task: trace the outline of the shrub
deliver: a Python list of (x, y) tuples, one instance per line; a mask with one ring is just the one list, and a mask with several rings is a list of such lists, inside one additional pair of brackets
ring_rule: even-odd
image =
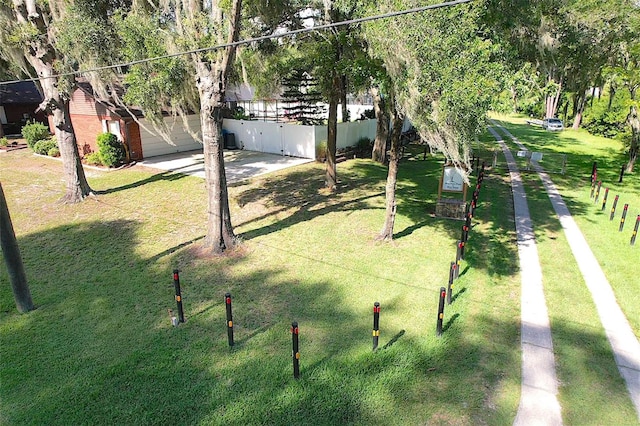
[(0, 146), (8, 146), (9, 144), (8, 139), (6, 137), (2, 137), (1, 139), (0, 137)]
[(316, 147), (316, 159), (319, 160), (323, 160), (326, 158), (327, 150), (327, 141), (323, 139)]
[(372, 157), (371, 156), (373, 146), (373, 142), (367, 137), (363, 137), (358, 140), (355, 147), (358, 156), (364, 158)]
[(376, 118), (375, 114), (375, 110), (372, 108), (373, 109), (368, 109), (363, 112), (360, 117), (359, 120), (374, 119)]
[(615, 96), (611, 106), (609, 106), (609, 96), (598, 99), (594, 99), (589, 103), (588, 107), (585, 111), (582, 126), (591, 134), (603, 136), (609, 138), (614, 138), (622, 134), (622, 138), (627, 128), (626, 117), (628, 113), (628, 95), (622, 91)]
[(243, 107), (237, 106), (233, 111), (233, 119), (240, 120), (248, 120), (251, 118), (245, 113), (245, 109)]
[(22, 135), (26, 140), (28, 147), (34, 150), (34, 146), (38, 141), (48, 139), (50, 135), (48, 127), (41, 123), (37, 122), (31, 122), (23, 126), (21, 131)]
[(110, 167), (114, 167), (121, 164), (125, 157), (125, 151), (124, 147), (114, 134), (108, 133), (103, 133), (97, 136), (98, 153), (101, 164)]
[(102, 165), (102, 160), (101, 162), (100, 156), (98, 152), (92, 152), (86, 155), (85, 155), (84, 159), (87, 164), (94, 165)]
[(57, 142), (54, 136), (49, 138), (37, 141), (33, 147), (34, 152), (41, 155), (48, 155), (49, 150), (53, 148), (57, 148)]
[(47, 152), (47, 155), (52, 157), (56, 157), (60, 156), (60, 152), (58, 147), (57, 146), (52, 148)]

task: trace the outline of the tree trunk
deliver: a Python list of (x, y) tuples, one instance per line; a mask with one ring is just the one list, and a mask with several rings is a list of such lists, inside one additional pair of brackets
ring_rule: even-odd
[(563, 121), (566, 122), (567, 120), (568, 112), (569, 102), (565, 102), (563, 108)]
[(556, 117), (557, 109), (561, 91), (559, 87), (554, 95), (547, 96), (546, 101), (546, 118), (552, 118)]
[(638, 112), (637, 107), (634, 102), (630, 108), (630, 112), (627, 117), (627, 121), (631, 128), (632, 132), (631, 137), (631, 141), (629, 151), (629, 162), (627, 163), (626, 172), (630, 173), (633, 172), (635, 163), (637, 159), (638, 153), (640, 146), (640, 117), (638, 116)]
[(335, 73), (332, 79), (332, 88), (329, 101), (328, 122), (327, 152), (326, 171), (326, 185), (328, 189), (333, 190), (337, 187), (336, 151), (337, 143), (337, 108), (339, 100), (340, 88), (340, 77)]
[[(232, 225), (228, 197), (226, 174), (224, 164), (223, 140), (222, 129), (226, 82), (235, 53), (235, 46), (228, 46), (217, 62), (211, 63), (209, 55), (193, 54), (193, 60), (196, 70), (196, 82), (200, 98), (200, 117), (203, 143), (205, 178), (208, 200), (207, 223), (207, 231), (203, 246), (214, 254), (219, 254), (235, 246), (236, 240)], [(227, 42), (229, 44), (238, 39), (241, 5), (241, 0), (235, 0), (232, 7), (230, 26)]]
[(511, 86), (510, 89), (512, 103), (513, 113), (517, 113), (518, 111), (518, 98), (517, 91), (515, 86)]
[(572, 128), (575, 130), (579, 129), (581, 124), (582, 119), (585, 107), (586, 107), (586, 97), (584, 92), (577, 97), (577, 106), (576, 111), (574, 116), (574, 120)]
[(340, 91), (341, 96), (342, 118), (342, 122), (349, 122), (350, 120), (348, 107), (347, 102), (347, 78), (344, 74), (341, 77), (341, 93)]
[[(551, 95), (547, 95), (545, 102), (546, 109), (545, 114), (545, 118), (552, 118), (556, 117), (557, 110), (560, 97), (562, 90), (562, 83), (558, 83), (558, 85), (555, 94)], [(554, 82), (551, 76), (548, 77), (549, 82)]]
[(200, 117), (202, 132), (204, 158), (205, 180), (208, 198), (207, 223), (207, 231), (203, 245), (213, 253), (218, 254), (234, 246), (235, 242), (235, 237), (231, 223), (224, 163), (222, 128), (222, 109), (223, 103), (210, 86), (211, 96), (206, 96), (207, 92), (200, 92), (201, 100), (201, 110)]
[(396, 194), (397, 174), (400, 155), (400, 140), (404, 118), (398, 113), (394, 106), (392, 111), (393, 121), (391, 135), (391, 143), (390, 158), (388, 170), (388, 174), (385, 191), (386, 210), (385, 221), (383, 228), (377, 238), (379, 240), (391, 241), (393, 236), (396, 212)]
[(58, 72), (54, 69), (54, 64), (62, 59), (48, 38), (50, 32), (39, 5), (34, 1), (13, 0), (14, 8), (18, 22), (25, 26), (29, 26), (40, 35), (24, 47), (25, 51), (25, 58), (33, 67), (41, 79), (40, 82), (44, 98), (41, 108), (53, 116), (54, 126), (63, 165), (64, 175), (67, 187), (65, 196), (60, 200), (66, 203), (75, 203), (81, 201), (90, 194), (91, 190), (83, 170), (69, 113), (69, 93), (61, 92), (59, 87), (68, 85), (70, 92), (76, 87), (73, 80), (64, 81), (65, 77), (51, 77)]
[(33, 310), (34, 308), (24, 269), (20, 252), (15, 235), (2, 186), (0, 182), (0, 244), (11, 284), (17, 309), (20, 313), (24, 313)]
[(388, 116), (385, 108), (384, 101), (381, 96), (377, 87), (372, 87), (371, 90), (374, 105), (374, 109), (377, 122), (376, 135), (372, 153), (372, 160), (376, 161), (382, 164), (386, 164), (386, 144), (389, 133), (389, 116)]
[(608, 105), (607, 110), (609, 110), (611, 109), (614, 98), (616, 91), (616, 89), (615, 84), (611, 83), (610, 86), (609, 97), (608, 101)]
[(66, 195), (60, 200), (65, 203), (75, 203), (80, 202), (89, 195), (91, 194), (91, 189), (86, 179), (83, 167), (81, 163), (77, 144), (69, 113), (69, 104), (67, 100), (61, 99), (58, 107), (52, 108), (53, 122), (55, 127), (55, 131), (62, 160), (64, 173), (66, 184)]

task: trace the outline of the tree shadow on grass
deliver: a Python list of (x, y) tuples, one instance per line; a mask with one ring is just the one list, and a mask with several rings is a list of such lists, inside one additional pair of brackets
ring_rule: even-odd
[(162, 181), (173, 182), (184, 178), (188, 176), (188, 175), (182, 173), (171, 171), (166, 171), (168, 172), (163, 172), (152, 175), (144, 179), (124, 185), (118, 187), (94, 191), (98, 195), (104, 195), (132, 189), (157, 182)]
[[(198, 261), (184, 248), (155, 261), (136, 256), (138, 222), (120, 220), (66, 225), (21, 237), (20, 243), (37, 310), (27, 315), (2, 314), (2, 324), (16, 324), (2, 329), (3, 378), (0, 390), (5, 418), (12, 424), (31, 422), (43, 424), (114, 423), (173, 424), (177, 422), (241, 424), (294, 424), (302, 421), (317, 424), (391, 422), (400, 415), (413, 424), (438, 414), (438, 409), (451, 397), (435, 391), (449, 378), (445, 372), (453, 369), (447, 357), (490, 356), (477, 344), (434, 345), (413, 333), (397, 332), (382, 352), (371, 353), (370, 315), (361, 315), (348, 304), (348, 290), (322, 278), (300, 281), (279, 267), (247, 268), (245, 255)], [(186, 323), (172, 328), (165, 310), (174, 306), (171, 269), (180, 264)], [(292, 319), (300, 324), (302, 379), (295, 381), (291, 373), (291, 338), (289, 330)], [(237, 347), (230, 351), (226, 339), (224, 292), (233, 293)], [(448, 416), (471, 415), (487, 391), (480, 387), (471, 408), (457, 408)], [(402, 318), (405, 307), (390, 303), (385, 304), (385, 316)], [(487, 375), (470, 364), (464, 368), (467, 377)], [(419, 397), (426, 391), (434, 393), (427, 404)], [(449, 383), (452, 392), (468, 385)], [(507, 352), (493, 356), (512, 358)], [(403, 402), (408, 394), (412, 403)]]
[[(62, 226), (22, 237), (19, 241), (37, 310), (24, 317), (13, 313), (3, 302), (2, 322), (24, 324), (19, 328), (11, 327), (1, 331), (3, 364), (14, 366), (4, 371), (0, 394), (5, 405), (24, 409), (3, 410), (6, 419), (14, 424), (33, 422), (42, 424), (117, 423), (173, 424), (179, 420), (197, 421), (240, 394), (254, 392), (265, 385), (265, 399), (272, 395), (274, 385), (262, 380), (271, 374), (285, 374), (280, 361), (290, 359), (286, 331), (292, 319), (298, 320), (305, 335), (303, 342), (319, 339), (330, 353), (351, 349), (357, 335), (369, 335), (368, 326), (358, 323), (340, 300), (345, 296), (328, 282), (289, 283), (281, 268), (255, 269), (235, 275), (231, 272), (244, 261), (244, 255), (216, 258), (194, 265), (188, 250), (180, 250), (159, 264), (136, 256), (137, 221), (118, 220)], [(233, 292), (240, 358), (256, 361), (251, 369), (243, 360), (241, 368), (231, 359), (227, 348), (223, 295), (227, 290)], [(177, 264), (182, 265), (181, 281), (186, 323), (173, 328), (166, 313), (167, 308), (175, 309), (171, 270)], [(217, 389), (219, 360), (233, 367), (224, 382), (246, 383), (244, 390), (235, 387), (224, 392), (225, 397), (211, 405), (206, 404), (211, 388)], [(352, 325), (332, 331), (337, 317)], [(17, 402), (25, 400), (33, 401), (28, 406)], [(3, 290), (3, 300), (11, 300)]]
[[(498, 315), (469, 317), (469, 311), (452, 309), (443, 338), (436, 339), (432, 328), (384, 328), (389, 335), (402, 336), (383, 350), (371, 353), (370, 309), (359, 310), (350, 303), (350, 289), (318, 276), (302, 278), (282, 266), (260, 266), (258, 260), (264, 253), (197, 260), (185, 247), (154, 262), (136, 256), (138, 221), (118, 220), (65, 225), (19, 238), (37, 310), (26, 315), (2, 313), (0, 319), (0, 351), (3, 361), (0, 391), (4, 419), (11, 424), (173, 424), (177, 423), (220, 424), (362, 424), (487, 423), (503, 424), (513, 422), (516, 405), (496, 409), (495, 397), (501, 386), (517, 383), (520, 358), (517, 320)], [(591, 330), (564, 324), (559, 332), (584, 354), (582, 367), (571, 366), (561, 380), (606, 383), (608, 400), (621, 404), (627, 396), (623, 385), (610, 379), (616, 370), (612, 362), (594, 370), (589, 362), (590, 351), (608, 351), (606, 341)], [(165, 309), (174, 307), (171, 269), (180, 264), (186, 323), (172, 328)], [(404, 287), (397, 287), (392, 294), (404, 303), (384, 303), (384, 324), (406, 324), (407, 304)], [(237, 349), (228, 350), (223, 294), (228, 291), (233, 294)], [(292, 379), (290, 322), (294, 320), (300, 324), (301, 379)], [(1, 285), (1, 300), (11, 299), (7, 285)], [(436, 306), (429, 304), (427, 318), (436, 319)], [(479, 232), (475, 244), (492, 244)], [(594, 404), (596, 396), (588, 395), (585, 404)], [(1, 282), (6, 283), (6, 273), (0, 273)]]
[(328, 193), (324, 190), (324, 170), (314, 167), (308, 167), (282, 175), (263, 178), (259, 180), (258, 184), (240, 192), (235, 198), (241, 208), (248, 208), (253, 204), (261, 204), (270, 209), (267, 213), (250, 219), (240, 223), (236, 226), (243, 226), (279, 215), (286, 214), (286, 218), (262, 227), (244, 232), (240, 236), (245, 239), (251, 239), (269, 234), (332, 212), (364, 210), (374, 208), (369, 201), (385, 195), (377, 190), (371, 194), (372, 187), (377, 189), (379, 181), (375, 179), (367, 178), (362, 179), (359, 168), (356, 172), (345, 169), (341, 175), (339, 188), (334, 194)]

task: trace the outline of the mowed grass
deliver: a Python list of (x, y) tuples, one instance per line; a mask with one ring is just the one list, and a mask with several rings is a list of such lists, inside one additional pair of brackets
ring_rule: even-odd
[[(620, 142), (591, 135), (584, 131), (566, 130), (560, 133), (549, 132), (523, 124), (523, 120), (511, 119), (503, 122), (511, 132), (529, 149), (544, 152), (566, 152), (568, 157), (567, 172), (563, 175), (555, 174), (551, 176), (562, 195), (564, 200), (598, 260), (616, 295), (617, 300), (634, 330), (636, 336), (640, 336), (640, 307), (637, 302), (640, 291), (640, 236), (633, 247), (630, 243), (636, 219), (640, 212), (640, 164), (636, 165), (635, 173), (624, 175), (622, 183), (619, 183), (621, 165), (625, 164), (628, 158)], [(591, 198), (591, 171), (595, 161), (598, 166), (598, 181), (602, 182), (598, 200)], [(629, 204), (623, 230), (619, 231), (622, 212), (625, 204)], [(609, 220), (616, 194), (619, 198), (613, 220)], [(602, 209), (606, 188), (609, 189), (605, 210)]]
[[(309, 164), (230, 187), (232, 219), (242, 243), (238, 249), (222, 257), (206, 258), (197, 255), (206, 220), (206, 193), (202, 179), (135, 168), (111, 172), (88, 170), (90, 183), (98, 195), (78, 205), (57, 205), (64, 186), (61, 163), (23, 151), (0, 154), (0, 174), (37, 310), (22, 316), (16, 312), (4, 262), (0, 273), (0, 424), (315, 424), (511, 424), (516, 414), (520, 390), (519, 287), (509, 183), (499, 175), (486, 176), (461, 275), (454, 288), (454, 304), (445, 308), (445, 335), (435, 337), (439, 288), (447, 283), (449, 263), (453, 261), (462, 223), (433, 218), (442, 159), (418, 156), (403, 160), (399, 175), (396, 238), (391, 244), (373, 241), (384, 220), (385, 168), (364, 159), (338, 164), (341, 183), (336, 194), (325, 193), (323, 165)], [(166, 310), (175, 309), (172, 270), (180, 269), (186, 323), (172, 327)], [(292, 379), (290, 322), (300, 325), (301, 378)], [(236, 346), (228, 348), (223, 295), (232, 292)], [(371, 353), (372, 305), (377, 300), (382, 306), (380, 350)]]
[[(637, 424), (637, 416), (617, 367), (594, 303), (541, 181), (536, 173), (523, 173), (529, 207), (533, 221), (542, 269), (545, 294), (549, 312), (560, 390), (559, 397), (566, 424)], [(637, 260), (630, 263), (630, 272), (637, 276), (639, 272), (637, 248), (630, 247), (628, 239), (613, 239), (607, 242), (607, 250), (598, 250), (601, 241), (594, 237), (593, 219), (593, 201), (589, 201), (590, 189), (588, 177), (591, 171), (590, 158), (582, 159), (580, 152), (592, 150), (606, 161), (615, 162), (603, 153), (598, 154), (598, 141), (606, 148), (614, 146), (613, 141), (600, 140), (582, 132), (565, 131), (560, 134), (549, 134), (540, 129), (533, 129), (517, 121), (501, 117), (503, 125), (531, 150), (545, 152), (551, 146), (567, 146), (569, 173), (564, 176), (555, 174), (551, 176), (601, 264), (624, 309), (624, 301), (620, 300), (620, 290), (637, 294), (637, 280), (619, 281), (620, 274), (613, 274), (606, 268), (616, 255)], [(627, 309), (625, 313), (632, 324), (637, 324), (638, 318), (636, 311)], [(517, 145), (504, 135), (505, 140), (512, 150), (518, 150)], [(579, 199), (586, 190), (586, 203)], [(584, 173), (578, 173), (584, 166), (590, 168)], [(633, 185), (634, 176), (629, 175), (629, 183)], [(586, 188), (583, 182), (587, 174)]]

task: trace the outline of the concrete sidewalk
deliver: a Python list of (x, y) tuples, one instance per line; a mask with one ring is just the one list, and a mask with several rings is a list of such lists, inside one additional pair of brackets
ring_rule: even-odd
[[(568, 242), (585, 282), (591, 294), (606, 335), (611, 346), (618, 369), (625, 382), (628, 391), (640, 422), (640, 343), (636, 337), (629, 323), (617, 302), (611, 286), (578, 226), (572, 217), (562, 197), (547, 173), (537, 163), (532, 163), (540, 177), (563, 229)], [(526, 149), (509, 131), (502, 126), (498, 126), (502, 132), (514, 141), (520, 147)]]
[(522, 288), (521, 293), (521, 326), (522, 372), (521, 397), (514, 425), (561, 425), (562, 421), (560, 404), (557, 399), (558, 387), (550, 325), (542, 281), (542, 273), (525, 191), (520, 174), (513, 155), (500, 136), (489, 126), (489, 130), (501, 146), (507, 162), (511, 179), (514, 205), (514, 211)]
[[(225, 170), (228, 183), (232, 183), (260, 175), (314, 161), (310, 159), (293, 157), (243, 150), (224, 151)], [(167, 171), (171, 171), (204, 178), (205, 174), (204, 167), (204, 156), (202, 150), (192, 151), (153, 157), (137, 163), (143, 166)]]

